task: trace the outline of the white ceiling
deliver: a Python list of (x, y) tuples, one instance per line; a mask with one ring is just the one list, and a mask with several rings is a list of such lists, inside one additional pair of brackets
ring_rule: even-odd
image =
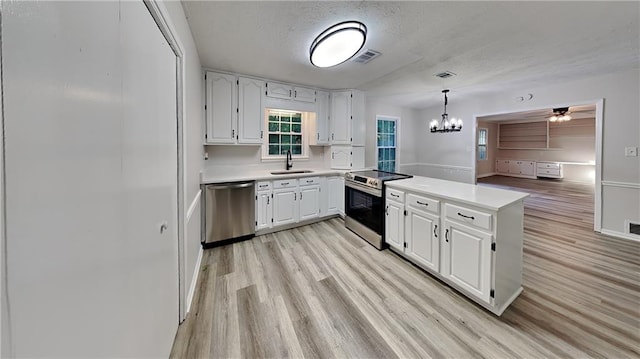
[[(640, 59), (640, 2), (586, 2), (580, 1), (558, 2), (506, 2), (454, 1), (390, 2), (364, 1), (332, 2), (301, 1), (289, 2), (260, 1), (256, 2), (182, 1), (203, 67), (330, 89), (356, 88), (368, 91), (367, 95), (399, 105), (420, 108), (442, 103), (442, 88), (451, 88), (450, 99), (470, 97), (478, 94), (530, 87), (551, 82), (639, 67)], [(369, 27), (365, 48), (379, 51), (383, 54), (366, 65), (350, 62), (328, 69), (315, 68), (308, 60), (309, 46), (317, 35), (331, 25), (346, 20), (359, 20)], [(448, 70), (458, 75), (448, 79), (436, 78), (434, 74)]]

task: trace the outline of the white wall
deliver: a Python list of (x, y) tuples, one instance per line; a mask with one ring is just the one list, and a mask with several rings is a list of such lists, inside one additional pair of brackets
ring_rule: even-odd
[(185, 179), (185, 197), (184, 206), (186, 235), (184, 239), (184, 265), (182, 266), (184, 273), (186, 291), (181, 299), (186, 302), (184, 307), (188, 308), (190, 304), (190, 294), (188, 290), (194, 288), (196, 279), (195, 275), (198, 271), (197, 264), (201, 249), (200, 240), (200, 180), (199, 173), (201, 168), (202, 154), (203, 123), (204, 115), (202, 73), (201, 65), (196, 47), (188, 24), (181, 3), (176, 1), (163, 2), (168, 13), (177, 37), (180, 41), (183, 52), (183, 61), (184, 67), (183, 72), (184, 106), (183, 117), (184, 161)]
[[(253, 170), (285, 170), (285, 159), (273, 160), (262, 160), (261, 156), (262, 146), (209, 145), (204, 147), (204, 151), (208, 153), (209, 159), (204, 161), (203, 168), (206, 172), (213, 173), (219, 171), (223, 173)], [(293, 159), (293, 169), (316, 168), (323, 168), (328, 167), (325, 161), (325, 149), (331, 147), (313, 146), (309, 146), (309, 159)]]
[[(624, 220), (640, 220), (640, 157), (624, 157), (624, 146), (640, 146), (640, 108), (637, 103), (640, 96), (640, 74), (637, 69), (586, 78), (580, 80), (561, 82), (488, 96), (480, 96), (473, 100), (464, 102), (456, 100), (454, 88), (449, 98), (448, 113), (454, 116), (462, 116), (465, 122), (462, 132), (450, 134), (428, 134), (428, 119), (440, 117), (441, 106), (433, 107), (420, 111), (421, 117), (426, 120), (419, 123), (419, 131), (430, 139), (420, 142), (418, 162), (443, 166), (456, 166), (470, 169), (465, 182), (473, 182), (473, 168), (475, 161), (473, 154), (473, 149), (475, 130), (472, 126), (476, 116), (556, 107), (594, 102), (599, 99), (604, 99), (602, 181), (602, 230), (616, 233), (625, 233)], [(517, 102), (515, 98), (531, 92), (534, 96), (531, 101)]]
[(366, 131), (365, 152), (365, 167), (376, 168), (377, 164), (376, 151), (376, 130), (377, 128), (376, 115), (382, 115), (400, 118), (398, 125), (398, 137), (397, 141), (398, 151), (398, 161), (396, 171), (402, 173), (411, 173), (412, 169), (412, 165), (416, 162), (416, 152), (417, 148), (416, 143), (418, 139), (415, 135), (416, 113), (414, 110), (377, 101), (367, 99), (365, 110)]

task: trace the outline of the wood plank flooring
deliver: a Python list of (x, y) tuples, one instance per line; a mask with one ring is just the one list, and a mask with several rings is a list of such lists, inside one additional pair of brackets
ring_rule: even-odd
[(343, 220), (334, 219), (295, 229), (257, 237), (251, 240), (205, 251), (198, 285), (189, 316), (179, 328), (171, 354), (172, 358), (320, 358), (343, 357), (366, 358), (588, 358), (640, 358), (640, 243), (603, 236), (593, 232), (593, 187), (563, 182), (521, 179), (496, 176), (481, 180), (482, 185), (518, 189), (532, 194), (525, 202), (524, 291), (501, 317), (497, 317), (388, 250), (378, 251), (344, 227)]

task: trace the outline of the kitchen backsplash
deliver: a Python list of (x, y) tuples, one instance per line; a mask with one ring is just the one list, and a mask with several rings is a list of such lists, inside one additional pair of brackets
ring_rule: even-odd
[[(209, 171), (210, 170), (231, 171), (235, 172), (245, 170), (273, 170), (285, 168), (285, 159), (271, 160), (261, 160), (262, 148), (259, 146), (204, 146), (203, 151), (208, 153), (208, 160), (203, 160), (203, 170)], [(325, 152), (327, 147), (309, 146), (309, 158), (303, 159), (293, 158), (294, 168), (329, 168), (329, 164), (325, 159)]]

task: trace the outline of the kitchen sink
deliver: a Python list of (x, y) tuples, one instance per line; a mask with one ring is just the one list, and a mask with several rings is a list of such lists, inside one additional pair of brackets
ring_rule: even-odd
[(311, 173), (314, 171), (310, 170), (288, 170), (286, 171), (279, 171), (269, 172), (273, 175), (279, 175), (294, 174)]

